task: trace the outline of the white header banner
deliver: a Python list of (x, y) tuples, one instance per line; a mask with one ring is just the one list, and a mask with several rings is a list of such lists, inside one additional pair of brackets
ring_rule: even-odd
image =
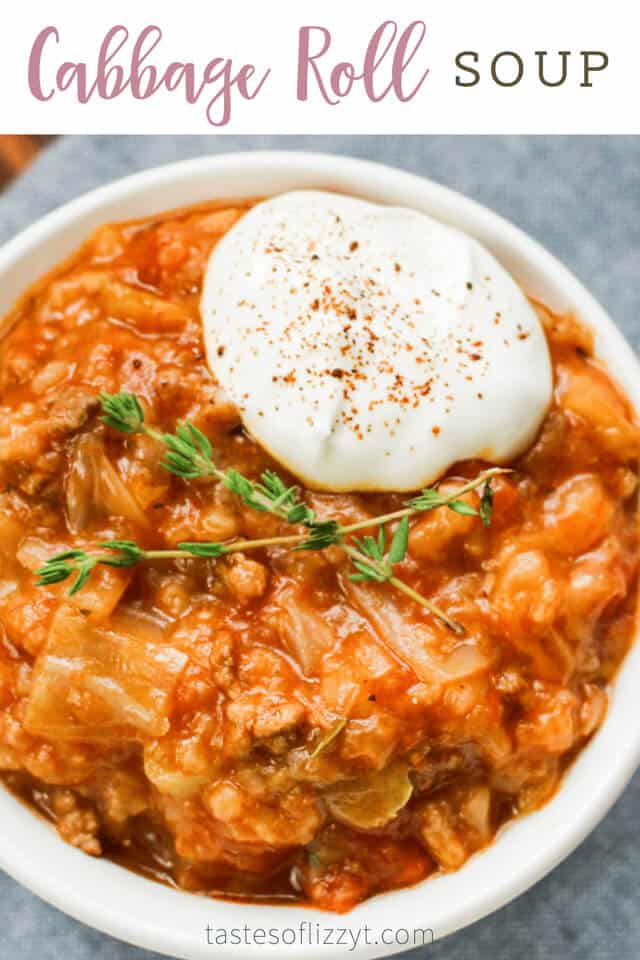
[(278, 0), (270, 4), (255, 0), (221, 4), (211, 0), (110, 0), (109, 4), (79, 3), (75, 0), (20, 0), (6, 5), (0, 44), (0, 131), (14, 133), (399, 133), (640, 133), (640, 6), (629, 0), (540, 0), (527, 4), (506, 0), (351, 0)]

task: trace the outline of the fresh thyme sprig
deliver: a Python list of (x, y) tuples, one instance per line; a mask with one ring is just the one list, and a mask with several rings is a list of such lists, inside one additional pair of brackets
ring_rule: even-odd
[(93, 569), (98, 565), (117, 567), (131, 567), (145, 561), (183, 559), (192, 558), (217, 559), (224, 555), (259, 549), (278, 543), (293, 546), (298, 542), (299, 537), (271, 538), (249, 540), (239, 540), (228, 543), (214, 542), (180, 542), (176, 549), (154, 550), (145, 550), (133, 541), (123, 540), (102, 541), (97, 546), (110, 552), (105, 553), (84, 551), (79, 549), (72, 549), (55, 555), (48, 559), (42, 567), (36, 571), (37, 585), (41, 586), (52, 585), (66, 580), (76, 574), (75, 579), (69, 591), (69, 595), (74, 595), (85, 585)]
[(56, 584), (67, 579), (75, 573), (77, 576), (69, 591), (70, 596), (78, 592), (86, 583), (93, 569), (99, 561), (97, 557), (92, 556), (80, 550), (68, 550), (51, 557), (46, 562), (36, 573), (38, 586), (46, 586)]
[[(394, 566), (403, 561), (407, 554), (410, 517), (443, 506), (461, 515), (478, 516), (485, 527), (490, 526), (493, 509), (492, 477), (510, 471), (498, 467), (489, 469), (446, 496), (437, 487), (425, 489), (399, 510), (344, 526), (333, 519), (318, 520), (314, 511), (300, 498), (297, 486), (289, 486), (273, 471), (266, 469), (256, 483), (234, 469), (224, 470), (217, 466), (211, 444), (207, 437), (190, 422), (179, 422), (174, 433), (164, 433), (146, 424), (143, 408), (135, 395), (124, 391), (114, 395), (102, 392), (99, 397), (103, 412), (102, 422), (126, 434), (143, 433), (162, 443), (167, 450), (161, 466), (182, 479), (212, 478), (220, 482), (253, 510), (272, 514), (292, 525), (307, 527), (305, 533), (254, 540), (239, 540), (228, 543), (208, 542), (183, 542), (174, 550), (144, 550), (132, 541), (106, 541), (98, 545), (109, 553), (91, 553), (75, 549), (52, 556), (37, 573), (39, 585), (55, 584), (76, 575), (69, 593), (74, 594), (83, 587), (96, 565), (128, 567), (143, 561), (192, 557), (216, 559), (226, 554), (278, 545), (298, 550), (322, 550), (333, 545), (339, 546), (351, 560), (356, 572), (350, 575), (353, 581), (388, 583), (428, 611), (458, 635), (465, 634), (462, 626), (394, 574)], [(460, 497), (480, 487), (482, 492), (478, 510)], [(400, 520), (387, 551), (385, 524)], [(377, 526), (377, 535), (347, 541), (354, 533)]]
[(188, 422), (178, 424), (174, 434), (161, 432), (146, 424), (143, 409), (136, 395), (125, 392), (113, 395), (103, 391), (98, 397), (103, 411), (102, 422), (119, 431), (129, 434), (142, 433), (163, 444), (166, 449), (165, 459), (160, 464), (168, 471), (184, 479), (196, 479), (202, 477), (211, 477), (224, 482), (226, 474), (215, 465), (211, 444), (207, 437), (192, 424)]
[(384, 525), (380, 525), (377, 538), (366, 536), (360, 540), (356, 538), (349, 553), (355, 567), (358, 572), (349, 576), (352, 581), (369, 581), (386, 582), (392, 576), (394, 564), (400, 563), (405, 559), (408, 545), (409, 525), (408, 517), (404, 517), (398, 526), (394, 535), (388, 552), (386, 552), (386, 534)]
[(167, 451), (161, 466), (175, 475), (185, 479), (213, 478), (219, 481), (247, 505), (256, 511), (270, 513), (292, 524), (311, 525), (315, 519), (314, 513), (304, 502), (299, 500), (296, 486), (287, 486), (275, 472), (268, 470), (264, 471), (258, 482), (253, 482), (235, 469), (223, 470), (217, 466), (211, 444), (207, 437), (190, 422), (179, 422), (173, 434), (159, 431), (146, 424), (143, 409), (137, 397), (124, 391), (114, 395), (103, 392), (98, 396), (103, 410), (102, 422), (119, 431), (130, 434), (142, 433), (162, 443)]
[(75, 574), (75, 579), (69, 591), (70, 596), (75, 594), (86, 584), (93, 569), (99, 564), (117, 567), (127, 567), (135, 565), (145, 557), (145, 552), (134, 541), (107, 541), (97, 545), (114, 552), (106, 554), (89, 553), (79, 549), (74, 549), (62, 552), (48, 559), (44, 565), (36, 571), (37, 585), (42, 586), (55, 584), (66, 580)]
[(357, 582), (367, 582), (388, 583), (409, 597), (442, 622), (458, 636), (464, 635), (465, 631), (462, 625), (448, 616), (446, 612), (394, 575), (393, 567), (405, 559), (408, 547), (409, 519), (405, 515), (401, 520), (394, 534), (388, 551), (386, 551), (386, 537), (384, 525), (380, 526), (377, 537), (366, 536), (360, 540), (354, 538), (353, 545), (347, 544), (342, 547), (350, 558), (357, 572), (349, 576), (351, 580)]

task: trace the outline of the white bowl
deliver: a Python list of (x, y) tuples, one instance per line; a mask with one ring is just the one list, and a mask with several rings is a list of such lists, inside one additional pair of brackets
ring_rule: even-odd
[[(640, 645), (633, 647), (616, 681), (610, 709), (601, 729), (575, 762), (554, 799), (541, 810), (506, 826), (491, 847), (474, 857), (458, 872), (371, 899), (342, 917), (307, 908), (222, 902), (171, 890), (105, 861), (95, 860), (64, 844), (50, 826), (0, 789), (0, 863), (14, 878), (66, 913), (124, 941), (186, 960), (210, 960), (212, 955), (239, 958), (262, 955), (310, 958), (347, 954), (347, 947), (315, 944), (316, 926), (346, 928), (361, 937), (353, 953), (361, 957), (381, 957), (415, 945), (400, 932), (400, 943), (364, 943), (363, 925), (370, 927), (369, 941), (382, 936), (382, 927), (397, 930), (431, 929), (438, 939), (491, 913), (531, 886), (561, 861), (583, 840), (617, 799), (640, 761)], [(424, 179), (388, 167), (338, 156), (290, 152), (256, 152), (215, 156), (161, 167), (115, 182), (62, 207), (23, 232), (0, 250), (0, 316), (6, 312), (27, 286), (59, 262), (103, 222), (138, 217), (211, 198), (266, 195), (299, 188), (330, 188), (386, 203), (414, 207), (470, 233), (487, 246), (528, 291), (556, 310), (572, 309), (595, 332), (597, 352), (640, 411), (640, 365), (622, 335), (591, 295), (555, 258), (517, 228), (471, 200)], [(305, 921), (303, 942), (285, 949), (272, 943), (252, 947), (243, 943), (243, 927), (292, 931), (283, 937), (287, 942)], [(240, 930), (225, 947), (207, 944), (206, 926)]]

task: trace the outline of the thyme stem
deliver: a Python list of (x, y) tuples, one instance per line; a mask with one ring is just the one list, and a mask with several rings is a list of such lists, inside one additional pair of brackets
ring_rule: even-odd
[(403, 581), (394, 575), (389, 576), (387, 570), (384, 565), (377, 562), (351, 545), (345, 544), (343, 548), (344, 552), (357, 562), (364, 563), (377, 570), (390, 584), (410, 598), (447, 626), (456, 636), (464, 636), (466, 632), (463, 625), (449, 617), (447, 613), (438, 606), (430, 601)]
[[(305, 535), (286, 536), (247, 540), (239, 540), (220, 544), (222, 554), (224, 555), (265, 548), (271, 546), (293, 546), (300, 542)], [(143, 559), (149, 560), (162, 559), (179, 559), (198, 556), (191, 551), (184, 549), (174, 550), (143, 550)]]

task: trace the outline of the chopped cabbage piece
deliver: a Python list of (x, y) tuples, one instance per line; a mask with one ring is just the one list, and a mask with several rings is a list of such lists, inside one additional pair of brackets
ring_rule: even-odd
[(147, 525), (147, 519), (140, 505), (106, 455), (101, 441), (96, 436), (86, 435), (77, 442), (65, 488), (66, 513), (69, 529), (76, 534), (82, 532), (94, 519), (105, 516), (121, 516), (143, 527)]
[[(118, 605), (131, 579), (131, 571), (127, 569), (98, 566), (94, 571), (90, 579), (79, 593), (67, 597), (67, 602), (87, 615), (91, 622), (105, 619), (111, 615)], [(22, 566), (34, 573), (54, 555), (68, 549), (70, 544), (51, 543), (33, 535), (23, 540), (16, 554), (17, 559)], [(47, 588), (59, 594), (68, 592), (69, 584), (65, 583), (60, 586), (52, 586)]]
[(300, 665), (306, 675), (317, 674), (323, 655), (335, 647), (335, 637), (333, 631), (314, 608), (305, 601), (303, 592), (292, 585), (288, 585), (279, 591), (277, 598), (277, 611), (271, 619), (287, 647)]
[(187, 661), (186, 655), (167, 644), (158, 642), (161, 632), (154, 623), (144, 632), (139, 616), (121, 613), (111, 626), (95, 626), (69, 605), (64, 605), (55, 616), (45, 651), (36, 661), (33, 686), (26, 706), (25, 726), (32, 733), (59, 739), (97, 741), (118, 741), (161, 736), (168, 731), (174, 689)]
[(491, 664), (491, 659), (478, 643), (478, 639), (471, 635), (444, 649), (437, 633), (429, 624), (416, 618), (412, 612), (404, 612), (401, 608), (397, 597), (390, 592), (349, 581), (344, 586), (360, 612), (368, 621), (377, 637), (402, 660), (410, 666), (421, 680), (430, 684), (446, 684), (465, 678), (488, 668)]

